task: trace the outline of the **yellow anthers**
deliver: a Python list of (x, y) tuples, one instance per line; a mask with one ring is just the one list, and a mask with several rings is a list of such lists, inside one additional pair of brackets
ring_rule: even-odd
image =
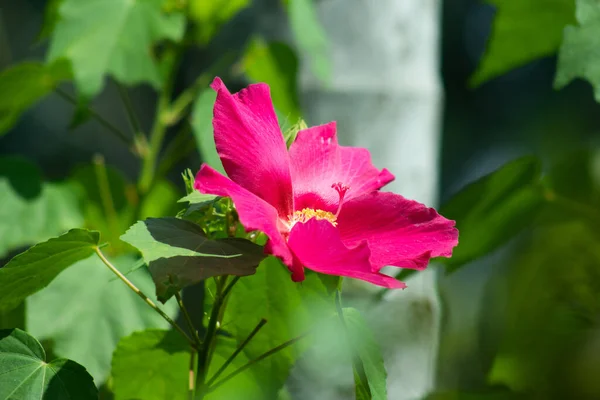
[(290, 220), (291, 227), (298, 222), (304, 223), (313, 218), (320, 220), (326, 220), (335, 226), (338, 224), (336, 222), (337, 218), (333, 213), (317, 209), (305, 208), (300, 211), (295, 211)]

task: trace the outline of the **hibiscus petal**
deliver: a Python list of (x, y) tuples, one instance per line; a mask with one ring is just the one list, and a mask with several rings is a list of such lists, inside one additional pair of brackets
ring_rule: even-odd
[(370, 252), (366, 242), (360, 243), (354, 247), (348, 248), (342, 241), (338, 229), (326, 220), (319, 220), (313, 218), (304, 223), (296, 223), (289, 234), (288, 245), (301, 264), (310, 269), (324, 274), (349, 277), (359, 279), (389, 288), (405, 288), (405, 284), (389, 276), (374, 271), (370, 263)]
[(337, 220), (339, 229), (343, 242), (348, 246), (354, 246), (366, 240), (371, 253), (370, 262), (377, 270), (384, 266), (393, 266), (416, 269), (425, 269), (431, 257), (450, 257), (453, 249), (458, 243), (458, 231), (455, 227), (455, 221), (449, 220), (439, 215), (435, 210), (415, 201), (409, 200), (397, 194), (384, 192), (374, 192), (344, 203)]
[(292, 266), (293, 258), (291, 253), (278, 227), (280, 220), (276, 209), (271, 205), (257, 196), (221, 174), (208, 165), (203, 165), (196, 176), (194, 188), (205, 194), (212, 194), (231, 198), (239, 215), (240, 221), (247, 230), (259, 230), (265, 233), (269, 238), (269, 245), (265, 248), (269, 253), (281, 258), (286, 265)]
[(227, 89), (220, 78), (216, 78), (210, 86), (218, 93), (214, 108), (213, 126), (216, 147), (227, 175), (235, 182), (250, 191), (276, 208), (280, 216), (290, 215), (293, 210), (293, 201), (288, 152), (273, 107), (268, 84), (253, 84), (233, 95)]
[(301, 209), (305, 207), (315, 207), (334, 212), (337, 208), (339, 201), (339, 193), (332, 188), (332, 184), (340, 183), (350, 188), (345, 195), (345, 201), (379, 189), (394, 179), (393, 175), (385, 169), (380, 171), (372, 165), (369, 151), (363, 148), (345, 147), (338, 145), (336, 134), (336, 122), (331, 122), (327, 124), (306, 129), (299, 132), (296, 139), (290, 148), (290, 157), (296, 209)]

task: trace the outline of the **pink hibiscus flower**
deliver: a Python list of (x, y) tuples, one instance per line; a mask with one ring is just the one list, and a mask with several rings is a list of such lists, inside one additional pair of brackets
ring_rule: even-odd
[(453, 221), (444, 218), (433, 209), (393, 193), (378, 191), (395, 177), (385, 169), (380, 171), (372, 165), (368, 149), (338, 146), (335, 122), (302, 130), (288, 152), (273, 108), (268, 84), (253, 84), (232, 96), (220, 79), (216, 77), (211, 86), (217, 93), (213, 122), (216, 147), (229, 179), (205, 164), (196, 175), (195, 188), (203, 193), (229, 197), (233, 200), (241, 222), (248, 230), (260, 230), (269, 237), (265, 251), (280, 258), (290, 270), (294, 281), (303, 281), (305, 267), (321, 273), (360, 279), (388, 288), (404, 288), (406, 284), (379, 272), (384, 265), (424, 270), (431, 257), (450, 257), (454, 246), (458, 244), (458, 232)]

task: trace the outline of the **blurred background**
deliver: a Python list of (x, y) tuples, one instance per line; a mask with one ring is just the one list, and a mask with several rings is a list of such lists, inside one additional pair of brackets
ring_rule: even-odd
[[(75, 37), (59, 25), (73, 0), (0, 0), (0, 136), (0, 252), (0, 266), (30, 245), (78, 225), (100, 229), (107, 238), (117, 238), (137, 218), (177, 213), (175, 201), (185, 194), (182, 172), (214, 157), (206, 145), (207, 86), (213, 76), (220, 75), (232, 92), (254, 81), (268, 81), (284, 131), (302, 116), (309, 125), (337, 120), (341, 144), (370, 148), (376, 166), (387, 168), (398, 177), (389, 189), (442, 209), (441, 213), (456, 220), (462, 237), (455, 259), (407, 277), (409, 288), (398, 294), (384, 294), (382, 303), (370, 306), (387, 363), (389, 399), (492, 399), (515, 398), (600, 399), (600, 201), (599, 105), (595, 100), (593, 84), (598, 85), (600, 24), (586, 15), (600, 12), (600, 5), (584, 0), (575, 1), (471, 0), (169, 0), (161, 3), (164, 14), (186, 13), (189, 22), (181, 40), (180, 65), (172, 79), (172, 98), (182, 99), (180, 116), (168, 124), (153, 192), (139, 206), (135, 185), (143, 167), (130, 150), (144, 148), (143, 139), (125, 144), (112, 130), (129, 132), (128, 100), (139, 119), (139, 131), (150, 132), (155, 118), (158, 93), (151, 79), (131, 73), (139, 65), (101, 59), (102, 49), (151, 42), (159, 73), (176, 34), (165, 33), (139, 39), (123, 20), (115, 36)], [(23, 62), (59, 59), (61, 55), (76, 58), (81, 65), (107, 63), (100, 86), (94, 90), (48, 71), (36, 70), (7, 79), (9, 69)], [(107, 174), (114, 196), (113, 216), (107, 220), (99, 191), (90, 183), (99, 164)], [(314, 382), (314, 393), (297, 393), (298, 398), (345, 398), (343, 389), (323, 397), (319, 382)], [(81, 19), (82, 26), (106, 25), (106, 15), (88, 13)], [(585, 46), (576, 40), (580, 23), (587, 30)], [(0, 320), (6, 326), (22, 316), (4, 315)], [(31, 333), (60, 342), (53, 332)], [(363, 287), (349, 287), (357, 293), (372, 293)], [(59, 42), (66, 37), (74, 41), (70, 48)], [(104, 377), (101, 364), (95, 377)], [(113, 1), (117, 9), (127, 2)], [(466, 185), (482, 178), (465, 192)]]

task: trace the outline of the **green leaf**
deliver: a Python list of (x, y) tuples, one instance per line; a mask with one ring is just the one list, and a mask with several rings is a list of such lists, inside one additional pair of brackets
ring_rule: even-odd
[(59, 62), (46, 65), (35, 62), (25, 62), (11, 67), (0, 72), (0, 92), (2, 95), (0, 98), (0, 136), (11, 129), (18, 120), (21, 114), (55, 89), (60, 82), (70, 78), (70, 72), (64, 62)]
[(196, 36), (200, 44), (207, 44), (215, 35), (224, 24), (235, 16), (241, 10), (249, 6), (251, 0), (190, 0), (189, 7), (189, 18), (196, 23)]
[[(306, 280), (300, 283), (292, 282), (288, 270), (277, 258), (269, 257), (261, 263), (256, 274), (239, 280), (233, 288), (227, 300), (227, 310), (220, 325), (240, 344), (254, 328), (262, 317), (269, 321), (244, 349), (242, 354), (249, 359), (253, 359), (291, 339), (308, 332), (314, 324), (318, 324), (321, 319), (334, 313), (333, 301), (315, 273), (306, 276)], [(306, 345), (301, 341), (260, 362), (230, 382), (218, 388), (211, 395), (213, 399), (227, 398), (227, 386), (234, 387), (240, 382), (246, 382), (246, 396), (242, 399), (255, 399), (274, 398), (287, 379), (291, 368)], [(231, 371), (231, 366), (224, 376)]]
[(452, 258), (444, 261), (449, 271), (453, 271), (466, 263), (484, 255), (493, 250), (507, 241), (533, 222), (544, 203), (540, 180), (540, 165), (538, 159), (526, 157), (511, 162), (494, 172), (469, 185), (458, 193), (446, 204), (441, 208), (440, 213), (447, 218), (455, 220), (459, 231), (459, 244), (454, 250)]
[(343, 312), (348, 331), (354, 350), (362, 362), (365, 374), (368, 382), (371, 395), (368, 399), (379, 400), (387, 400), (386, 380), (387, 376), (380, 348), (365, 320), (361, 315), (359, 311), (353, 308), (345, 308)]
[[(136, 331), (150, 328), (167, 329), (171, 326), (120, 280), (113, 280), (114, 275), (98, 258), (94, 257), (80, 262), (63, 273), (45, 289), (27, 299), (27, 326), (31, 333), (41, 340), (50, 340), (53, 344), (53, 351), (59, 356), (69, 358), (86, 366), (97, 383), (103, 382), (109, 374), (112, 353), (120, 339)], [(140, 269), (127, 276), (138, 288), (152, 299), (153, 282), (146, 269)], [(130, 256), (121, 256), (114, 260), (115, 266), (125, 272), (137, 260)], [(178, 308), (175, 302), (169, 302), (161, 308), (172, 318), (175, 318)]]
[(515, 68), (520, 67), (536, 59), (554, 54), (559, 48), (562, 39), (563, 27), (574, 22), (574, 0), (488, 0), (488, 2), (496, 7), (496, 14), (486, 52), (471, 80), (471, 84), (476, 86), (501, 75)]
[(130, 85), (148, 83), (159, 89), (162, 82), (158, 64), (152, 53), (154, 44), (163, 39), (177, 41), (183, 37), (184, 17), (181, 13), (165, 14), (162, 10), (163, 0), (64, 0), (59, 8), (59, 19), (52, 34), (48, 58), (50, 62), (64, 57), (71, 62), (76, 85), (84, 97), (90, 98), (102, 90), (104, 75), (109, 74), (119, 81)]
[(242, 67), (245, 72), (253, 81), (266, 83), (270, 86), (273, 103), (276, 109), (285, 116), (288, 120), (295, 121), (299, 119), (301, 115), (297, 86), (298, 61), (296, 55), (292, 49), (284, 43), (274, 42), (267, 43), (262, 40), (256, 38), (250, 42), (242, 60)]
[(192, 222), (175, 218), (156, 218), (137, 222), (120, 238), (140, 250), (152, 274), (157, 290), (157, 296), (161, 301), (165, 301), (184, 287), (193, 284), (210, 277), (229, 274), (241, 276), (253, 274), (261, 260), (265, 257), (262, 247), (243, 239), (231, 238), (212, 240), (207, 238), (201, 227)]
[(311, 69), (313, 74), (322, 81), (328, 83), (331, 73), (331, 64), (329, 46), (329, 42), (325, 32), (318, 19), (315, 4), (312, 0), (288, 0), (288, 10), (291, 29), (295, 40), (300, 49), (306, 54), (309, 59)]
[(0, 157), (0, 196), (2, 203), (0, 210), (0, 220), (4, 223), (0, 224), (0, 258), (4, 257), (9, 251), (41, 241), (60, 234), (71, 228), (82, 225), (83, 220), (77, 204), (76, 192), (72, 186), (64, 183), (43, 184), (40, 177), (40, 171), (35, 165), (25, 159), (18, 157)]
[(295, 140), (300, 130), (307, 129), (308, 127), (306, 123), (303, 119), (299, 119), (297, 123), (296, 123), (284, 132), (284, 138), (286, 142), (286, 147), (287, 145), (288, 149)]
[(5, 399), (71, 399), (92, 400), (98, 398), (98, 392), (91, 377), (84, 367), (70, 360), (58, 359), (47, 363), (45, 351), (37, 340), (23, 331), (18, 329), (0, 330), (0, 391), (0, 398)]
[(203, 162), (209, 165), (222, 173), (225, 173), (220, 159), (215, 146), (212, 123), (214, 103), (216, 99), (216, 93), (211, 89), (206, 89), (200, 93), (195, 102), (192, 113), (192, 127), (197, 146)]
[(596, 101), (600, 102), (600, 56), (597, 50), (600, 46), (600, 4), (594, 0), (577, 0), (577, 10), (576, 15), (579, 26), (567, 26), (564, 30), (564, 38), (559, 52), (558, 65), (555, 81), (555, 87), (559, 89), (565, 86), (571, 81), (576, 78), (580, 78), (588, 80), (594, 88)]
[(27, 297), (45, 287), (64, 270), (73, 264), (92, 255), (99, 242), (99, 233), (82, 229), (73, 229), (63, 235), (38, 244), (23, 253), (16, 256), (2, 268), (0, 268), (0, 310), (9, 310), (17, 306)]
[(112, 359), (112, 388), (116, 400), (128, 400), (132, 399), (157, 400), (169, 399), (174, 400), (186, 400), (188, 395), (188, 385), (189, 367), (191, 351), (189, 343), (177, 332), (173, 331), (151, 329), (140, 332), (136, 332), (120, 340)]
[(195, 204), (207, 204), (212, 202), (219, 197), (218, 196), (209, 194), (203, 194), (195, 190), (193, 192), (178, 200), (178, 202), (189, 202), (190, 205)]

